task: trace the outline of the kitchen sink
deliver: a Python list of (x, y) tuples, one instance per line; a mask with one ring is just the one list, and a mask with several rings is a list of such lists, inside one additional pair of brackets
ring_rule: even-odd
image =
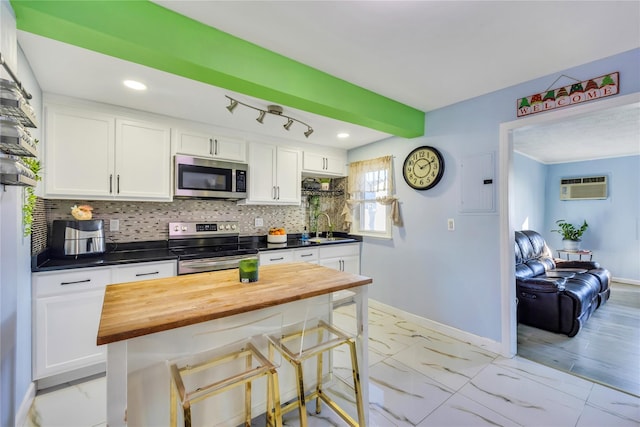
[(318, 243), (331, 243), (336, 242), (351, 241), (355, 241), (355, 239), (347, 237), (312, 237), (314, 238), (309, 238), (309, 242)]

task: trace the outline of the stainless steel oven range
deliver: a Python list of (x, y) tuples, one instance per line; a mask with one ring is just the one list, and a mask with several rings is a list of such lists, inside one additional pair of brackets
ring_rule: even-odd
[(258, 250), (254, 248), (241, 248), (239, 242), (239, 227), (237, 221), (220, 221), (216, 222), (175, 222), (169, 223), (169, 249), (178, 256), (178, 266), (177, 271), (179, 275), (237, 268), (240, 260), (249, 258), (258, 259)]

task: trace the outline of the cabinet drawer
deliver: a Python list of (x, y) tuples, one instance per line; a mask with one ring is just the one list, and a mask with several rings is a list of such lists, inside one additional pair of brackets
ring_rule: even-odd
[(160, 261), (162, 262), (140, 263), (114, 267), (112, 277), (112, 283), (118, 283), (131, 282), (161, 278), (176, 276), (177, 262), (175, 261)]
[(82, 268), (84, 269), (57, 271), (59, 272), (36, 273), (32, 275), (33, 281), (32, 285), (35, 297), (45, 296), (100, 289), (111, 283), (111, 270), (108, 268)]
[(344, 257), (348, 256), (359, 255), (360, 247), (358, 243), (354, 244), (340, 244), (328, 246), (321, 246), (319, 249), (319, 255), (320, 259), (323, 259), (337, 257)]
[(319, 256), (319, 252), (318, 248), (306, 248), (304, 249), (298, 249), (294, 250), (294, 260), (297, 261), (309, 262), (313, 262), (317, 261)]
[(270, 251), (260, 254), (260, 265), (266, 265), (293, 262), (293, 251), (289, 250), (283, 251)]

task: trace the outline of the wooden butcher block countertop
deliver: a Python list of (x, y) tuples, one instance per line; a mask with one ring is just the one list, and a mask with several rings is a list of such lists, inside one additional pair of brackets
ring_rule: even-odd
[(235, 269), (112, 285), (106, 287), (97, 340), (98, 346), (154, 333), (299, 300), (372, 283), (372, 278), (352, 274), (309, 263), (286, 263), (259, 267), (259, 280), (254, 283), (240, 283), (238, 269)]

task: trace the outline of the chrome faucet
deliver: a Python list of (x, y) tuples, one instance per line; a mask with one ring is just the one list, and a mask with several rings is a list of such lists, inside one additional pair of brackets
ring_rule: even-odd
[(331, 238), (332, 231), (332, 227), (329, 215), (328, 214), (324, 212), (320, 212), (316, 217), (316, 238), (320, 237), (319, 236), (319, 217), (322, 215), (326, 216), (329, 230), (326, 237)]

